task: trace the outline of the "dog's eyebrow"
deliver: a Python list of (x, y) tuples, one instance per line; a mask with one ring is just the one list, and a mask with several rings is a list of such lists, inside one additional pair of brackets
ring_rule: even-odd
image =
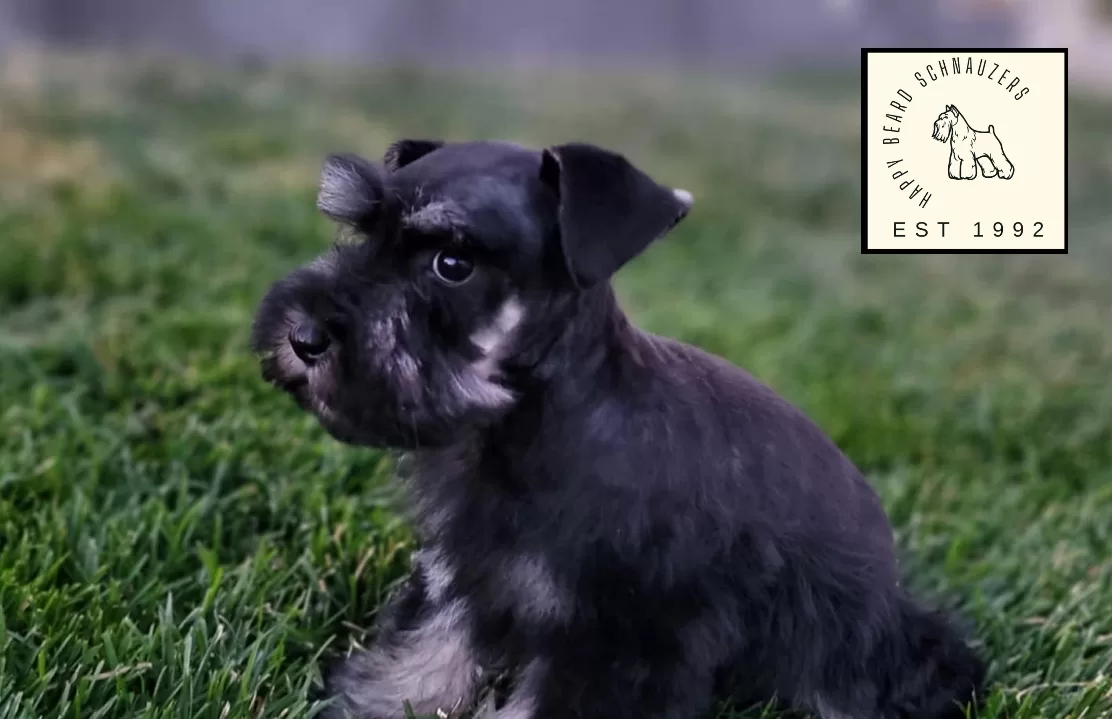
[(467, 226), (467, 215), (463, 208), (454, 202), (442, 200), (436, 200), (411, 210), (402, 217), (402, 223), (404, 227), (424, 232), (439, 232), (459, 230)]

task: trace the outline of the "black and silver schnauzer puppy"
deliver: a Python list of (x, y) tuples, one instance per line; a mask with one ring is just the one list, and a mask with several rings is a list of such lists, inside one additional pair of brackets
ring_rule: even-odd
[(401, 451), (418, 547), (412, 574), (382, 611), (373, 647), (340, 660), (325, 678), (333, 717), (457, 716), (481, 707), (499, 719), (677, 719), (700, 716), (726, 697), (745, 703), (776, 699), (825, 719), (957, 719), (981, 696), (986, 667), (945, 613), (921, 605), (901, 586), (890, 526), (877, 496), (857, 469), (809, 418), (744, 371), (695, 347), (644, 332), (631, 324), (614, 297), (610, 276), (680, 222), (693, 206), (691, 193), (661, 186), (619, 154), (587, 144), (567, 144), (536, 151), (508, 143), (402, 140), (391, 146), (380, 164), (350, 155), (332, 155), (323, 168), (317, 206), (323, 213), (354, 231), (355, 237), (277, 282), (262, 301), (252, 332), (266, 378), (287, 392), (340, 441)]

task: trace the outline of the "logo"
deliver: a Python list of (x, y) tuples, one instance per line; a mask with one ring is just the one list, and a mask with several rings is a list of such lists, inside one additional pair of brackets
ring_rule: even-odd
[(863, 48), (862, 53), (862, 253), (1065, 253), (1067, 249), (1066, 196), (1066, 49), (974, 50), (916, 50)]

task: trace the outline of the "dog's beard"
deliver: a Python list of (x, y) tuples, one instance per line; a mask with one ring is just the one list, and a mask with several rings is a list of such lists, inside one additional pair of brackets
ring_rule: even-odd
[(952, 131), (952, 125), (943, 119), (939, 119), (934, 124), (932, 135), (933, 139), (943, 143), (949, 141)]
[(465, 428), (480, 426), (497, 418), (512, 403), (512, 395), (494, 380), (475, 374), (464, 361), (421, 371), (415, 359), (401, 352), (356, 363), (331, 356), (308, 368), (284, 349), (280, 349), (262, 359), (263, 376), (275, 386), (290, 395), (301, 409), (312, 415), (333, 438), (352, 445), (404, 450), (451, 444)]
[(287, 298), (277, 295), (281, 302), (263, 301), (252, 342), (261, 359), (263, 378), (293, 397), (299, 406), (316, 417), (323, 428), (339, 441), (355, 445), (404, 450), (448, 445), (469, 431), (499, 421), (515, 403), (515, 394), (503, 384), (499, 366), (509, 350), (509, 338), (521, 318), (522, 307), (514, 301), (507, 302), (492, 323), (470, 337), (478, 358), (470, 358), (452, 353), (434, 353), (422, 358), (410, 352), (408, 312), (403, 300), (397, 298), (382, 306), (374, 319), (365, 319), (362, 330), (310, 366), (297, 357), (287, 341), (290, 329), (307, 318), (295, 302), (286, 305)]
[(470, 433), (499, 421), (514, 404), (514, 395), (502, 385), (488, 379), (474, 376), (465, 370), (436, 373), (426, 381), (420, 398), (413, 402), (398, 401), (396, 389), (379, 386), (376, 391), (365, 384), (347, 385), (329, 401), (321, 402), (326, 412), (314, 411), (322, 425), (336, 438), (352, 444), (399, 450), (441, 447), (454, 443)]
[(514, 406), (517, 395), (504, 384), (500, 372), (501, 362), (511, 350), (512, 336), (522, 317), (523, 307), (511, 298), (504, 304), (491, 323), (470, 336), (470, 344), (478, 354), (474, 359), (455, 352), (434, 352), (423, 357), (408, 353), (405, 335), (410, 324), (400, 306), (387, 313), (392, 321), (374, 323), (370, 347), (355, 360), (359, 365), (353, 376), (333, 380), (335, 401), (327, 404), (363, 439), (362, 443), (402, 450), (450, 444), (469, 432), (497, 422)]

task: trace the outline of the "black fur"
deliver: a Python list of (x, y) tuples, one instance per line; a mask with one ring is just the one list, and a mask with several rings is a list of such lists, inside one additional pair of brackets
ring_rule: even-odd
[(621, 155), (580, 143), (572, 143), (542, 152), (541, 178), (559, 198), (558, 224), (562, 250), (569, 272), (577, 287), (584, 288), (607, 279), (617, 270), (683, 219), (689, 209), (688, 204), (635, 168)]
[[(413, 574), (385, 610), (373, 648), (340, 661), (327, 677), (333, 717), (400, 718), (407, 702), (417, 714), (466, 712), (494, 685), (505, 688), (495, 705), (498, 719), (698, 717), (719, 697), (760, 702), (774, 697), (826, 719), (957, 719), (982, 691), (984, 665), (949, 619), (917, 603), (900, 585), (890, 527), (877, 496), (856, 468), (808, 418), (744, 371), (696, 348), (643, 332), (627, 322), (607, 278), (687, 214), (691, 196), (658, 185), (617, 154), (578, 143), (536, 152), (507, 143), (403, 142), (392, 147), (380, 168), (360, 159), (358, 170), (322, 173), (323, 211), (360, 229), (360, 238), (278, 282), (261, 304), (253, 334), (267, 378), (288, 391), (341, 440), (405, 451), (401, 468), (420, 545)], [(290, 353), (289, 328), (305, 321), (326, 329), (332, 342), (326, 355), (307, 363)], [(438, 251), (476, 267), (462, 285), (437, 279)]]

